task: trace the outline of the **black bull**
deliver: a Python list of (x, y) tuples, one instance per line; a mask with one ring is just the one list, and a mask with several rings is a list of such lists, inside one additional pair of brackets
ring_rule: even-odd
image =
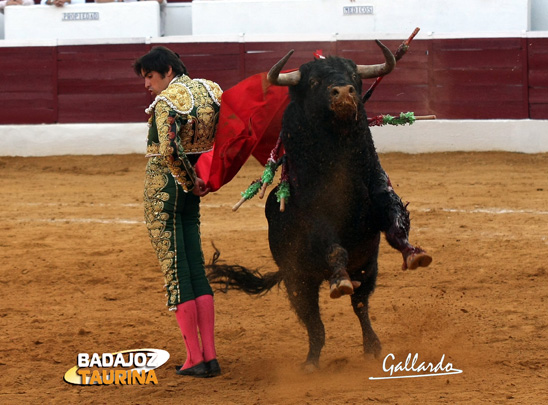
[(270, 70), (269, 79), (273, 84), (290, 86), (291, 101), (284, 114), (281, 137), (285, 150), (286, 167), (290, 186), (290, 198), (285, 209), (282, 213), (274, 189), (268, 196), (265, 209), (269, 227), (268, 232), (270, 249), (280, 271), (263, 275), (238, 266), (223, 265), (215, 263), (209, 266), (209, 281), (254, 294), (261, 294), (283, 281), (292, 306), (307, 329), (309, 340), (309, 351), (305, 365), (313, 368), (318, 367), (321, 350), (325, 343), (325, 332), (318, 305), (320, 285), (327, 279), (331, 283), (330, 297), (336, 298), (348, 293), (362, 329), (364, 352), (379, 357), (381, 349), (380, 342), (371, 325), (368, 312), (368, 299), (374, 289), (378, 270), (377, 262), (381, 232), (386, 232), (386, 238), (391, 245), (401, 251), (409, 246), (406, 231), (409, 227), (409, 216), (399, 197), (393, 191), (377, 156), (361, 98), (362, 79), (381, 76), (390, 72), (396, 64), (392, 53), (378, 41), (384, 54), (385, 64), (358, 67), (353, 61), (338, 57), (319, 59), (302, 65), (298, 71), (287, 74), (279, 74), (291, 52)]

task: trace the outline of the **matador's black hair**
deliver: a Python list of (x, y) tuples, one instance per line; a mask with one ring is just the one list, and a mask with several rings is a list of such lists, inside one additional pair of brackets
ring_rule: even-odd
[(170, 65), (175, 75), (187, 74), (187, 70), (180, 58), (178, 54), (167, 48), (162, 46), (156, 46), (146, 54), (137, 59), (133, 65), (133, 68), (136, 74), (141, 77), (153, 71), (160, 73), (163, 77), (169, 70)]

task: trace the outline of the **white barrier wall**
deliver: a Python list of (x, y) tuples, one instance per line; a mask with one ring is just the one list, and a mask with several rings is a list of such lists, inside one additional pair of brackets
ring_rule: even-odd
[(531, 31), (548, 31), (548, 0), (531, 0)]
[[(526, 153), (548, 153), (548, 120), (434, 120), (432, 121), (418, 121), (410, 126), (388, 126), (371, 128), (377, 151), (384, 153), (391, 152), (420, 153), (467, 151), (500, 151)], [(140, 153), (145, 154), (146, 148), (147, 123), (105, 124), (64, 124), (42, 125), (0, 125), (0, 156), (92, 155)]]
[(140, 123), (110, 124), (63, 124), (41, 125), (0, 125), (0, 156), (40, 156), (63, 155), (92, 155), (113, 154), (146, 153), (146, 142), (148, 127), (146, 122)]
[[(166, 7), (165, 36), (179, 36), (183, 35), (188, 36), (192, 35), (192, 3), (168, 3)], [(4, 28), (4, 14), (0, 14), (0, 40), (5, 39)], [(94, 6), (93, 2), (88, 5)], [(40, 39), (39, 37), (34, 39)]]
[(168, 3), (166, 13), (165, 36), (171, 36), (192, 35), (193, 24), (192, 21), (192, 3)]
[(419, 27), (426, 32), (467, 32), (528, 31), (530, 27), (530, 0), (331, 0), (195, 0), (192, 5), (193, 34), (284, 34), (321, 33), (356, 34), (372, 32), (404, 33), (412, 32), (415, 27)]
[[(166, 13), (165, 36), (229, 34), (296, 34), (300, 33), (357, 35), (367, 33), (408, 33), (418, 26), (426, 33), (475, 32), (548, 31), (548, 0), (329, 0), (195, 0), (191, 3), (168, 3)], [(23, 39), (22, 35), (40, 28), (47, 36), (33, 36), (33, 39), (51, 38), (52, 29), (68, 28), (70, 35), (79, 34), (78, 38), (116, 38), (117, 33), (124, 25), (122, 37), (156, 37), (155, 30), (149, 31), (151, 13), (143, 13), (146, 23), (128, 20), (127, 12), (133, 3), (88, 3), (80, 5), (68, 5), (62, 8), (47, 6), (6, 7), (8, 15), (17, 10), (22, 13), (30, 8), (43, 7), (53, 13), (74, 12), (73, 7), (84, 7), (82, 12), (104, 11), (106, 7), (119, 7), (109, 20), (114, 27), (95, 29), (92, 21), (77, 25), (66, 25), (59, 27), (58, 20), (51, 27), (41, 21), (27, 29), (30, 24), (24, 23), (23, 28), (17, 28), (17, 22), (10, 23), (10, 37), (4, 35), (5, 16), (0, 13), (0, 39), (11, 38)], [(23, 31), (13, 38), (11, 29)], [(78, 32), (81, 27), (87, 30), (84, 36)], [(138, 6), (148, 2), (136, 2)]]
[(142, 2), (118, 3), (104, 3), (68, 4), (63, 7), (45, 6), (9, 6), (5, 8), (5, 39), (9, 40), (52, 39), (81, 39), (151, 37), (160, 37), (160, 17), (159, 4), (154, 1), (144, 1)]

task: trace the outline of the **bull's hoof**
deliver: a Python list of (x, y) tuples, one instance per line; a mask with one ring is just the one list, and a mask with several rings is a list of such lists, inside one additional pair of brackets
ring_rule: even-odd
[(432, 257), (425, 252), (419, 252), (417, 253), (412, 253), (407, 257), (403, 267), (404, 271), (406, 269), (414, 270), (420, 267), (425, 267), (429, 266), (432, 261)]
[(380, 341), (376, 335), (370, 341), (366, 342), (364, 342), (364, 356), (367, 358), (373, 358), (377, 360), (381, 357), (382, 348), (381, 345)]
[(307, 361), (301, 364), (301, 370), (306, 374), (310, 374), (315, 372), (319, 370), (319, 365), (315, 363)]
[(340, 279), (330, 285), (330, 298), (335, 299), (340, 298), (341, 296), (346, 294), (349, 295), (353, 294), (354, 290), (353, 283), (348, 279)]

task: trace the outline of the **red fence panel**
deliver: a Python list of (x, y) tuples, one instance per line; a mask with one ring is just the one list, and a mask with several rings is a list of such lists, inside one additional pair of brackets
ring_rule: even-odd
[(293, 49), (295, 51), (283, 69), (297, 69), (300, 65), (314, 60), (314, 52), (321, 50), (324, 55), (334, 55), (336, 51), (334, 42), (326, 41), (316, 41), (312, 42), (264, 42), (244, 43), (245, 61), (245, 71), (244, 76), (248, 77), (261, 72), (268, 72), (272, 66)]
[[(411, 43), (408, 51), (397, 64), (395, 69), (388, 75), (383, 78), (366, 105), (366, 110), (369, 116), (384, 114), (396, 115), (402, 112), (414, 111), (416, 115), (424, 115), (431, 114), (428, 96), (428, 41), (415, 40)], [(385, 61), (381, 50), (374, 41), (337, 41), (338, 56), (351, 59), (358, 64), (377, 64)], [(386, 40), (382, 43), (394, 53), (403, 41)], [(364, 81), (364, 93), (374, 83), (375, 79)]]
[(528, 118), (528, 108), (527, 83), (523, 81), (527, 71), (527, 49), (521, 38), (488, 38), (486, 39), (433, 39), (432, 44), (429, 96), (432, 112), (439, 118), (464, 119), (487, 119), (504, 118), (511, 119)]
[(53, 123), (57, 121), (57, 72), (56, 47), (0, 47), (0, 124), (26, 124)]
[(529, 93), (529, 108), (530, 118), (535, 119), (548, 119), (548, 38), (530, 38), (528, 41), (528, 71)]
[(202, 78), (214, 81), (219, 84), (221, 88), (226, 89), (241, 80), (240, 77), (242, 68), (240, 56), (241, 54), (240, 44), (232, 42), (222, 43), (217, 42), (213, 43), (173, 43), (161, 44), (179, 54), (188, 71), (190, 77), (195, 78)]
[[(366, 106), (369, 115), (413, 111), (418, 115), (435, 114), (441, 119), (519, 119), (523, 118), (548, 119), (548, 38), (468, 38), (452, 39), (413, 40), (408, 52), (398, 63), (395, 70), (385, 77)], [(144, 122), (147, 118), (144, 109), (153, 101), (143, 86), (143, 80), (134, 74), (132, 67), (134, 60), (148, 51), (156, 44), (77, 45), (50, 47), (0, 47), (0, 124), (127, 122)], [(360, 64), (382, 63), (382, 53), (373, 40), (342, 40), (338, 41), (262, 42), (161, 43), (179, 53), (191, 77), (215, 80), (224, 90), (254, 74), (266, 71), (292, 48), (295, 52), (287, 64), (286, 69), (296, 68), (314, 58), (313, 53), (320, 48), (325, 56), (336, 55), (351, 59)], [(385, 40), (385, 44), (394, 52), (402, 42), (398, 40)], [(364, 93), (374, 81), (364, 81)]]
[(137, 122), (147, 120), (144, 110), (151, 100), (143, 86), (143, 80), (134, 73), (132, 66), (134, 60), (149, 50), (145, 44), (116, 44), (114, 45), (94, 45), (58, 46), (58, 79), (59, 123), (76, 123)]

